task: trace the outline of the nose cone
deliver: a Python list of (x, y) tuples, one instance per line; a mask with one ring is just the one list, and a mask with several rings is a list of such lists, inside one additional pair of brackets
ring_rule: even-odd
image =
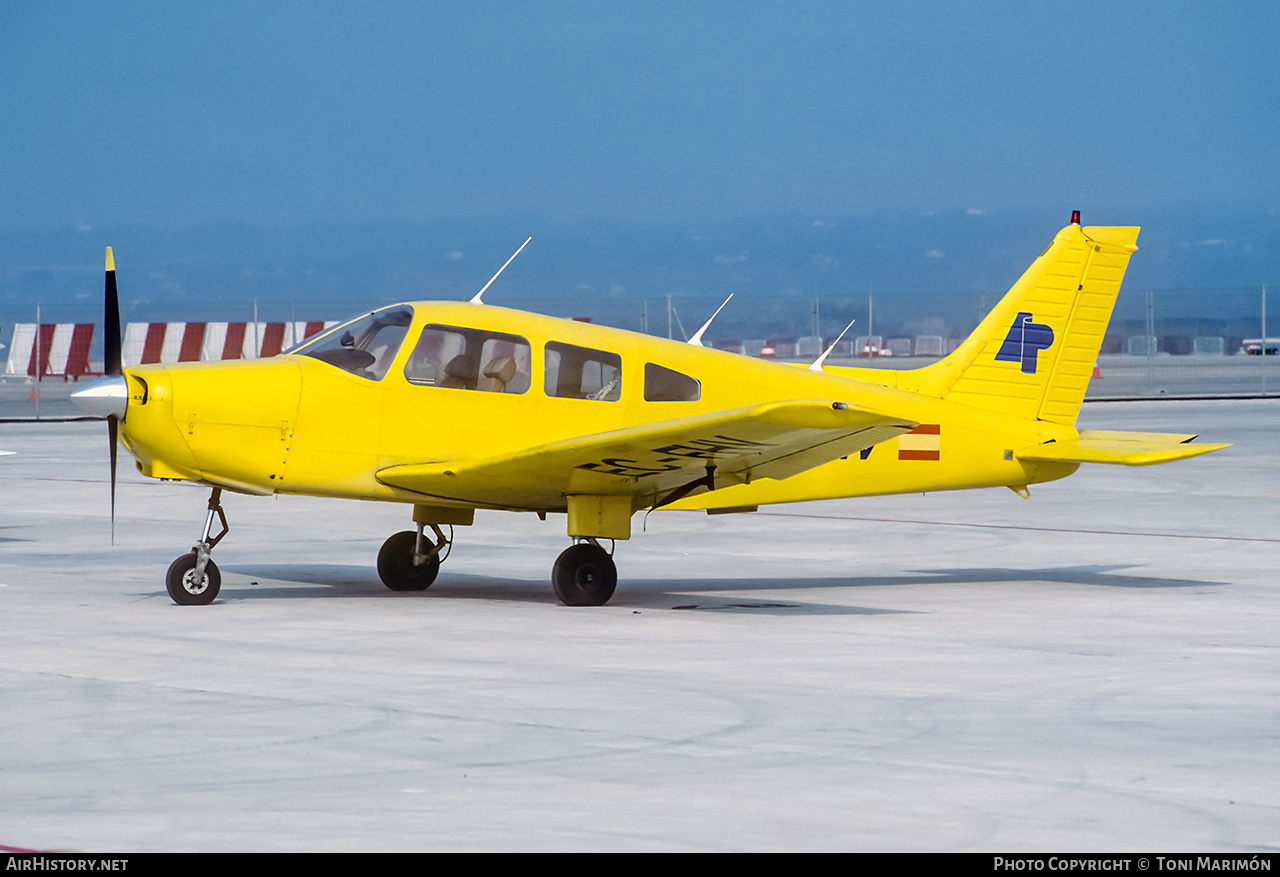
[(122, 419), (126, 412), (129, 392), (126, 378), (121, 375), (111, 375), (95, 380), (72, 393), (69, 399), (88, 413), (103, 417), (114, 416)]

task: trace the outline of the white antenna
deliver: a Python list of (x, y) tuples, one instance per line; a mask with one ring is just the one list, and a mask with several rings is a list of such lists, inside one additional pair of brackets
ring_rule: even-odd
[(483, 294), (505, 269), (519, 254), (531, 240), (530, 236), (513, 254), (485, 285), (470, 301), (470, 303), (477, 304), (483, 304), (482, 299)]
[(821, 372), (823, 371), (822, 365), (835, 347), (856, 321), (856, 319), (850, 322), (831, 344), (808, 369), (811, 370)]
[(689, 339), (687, 343), (694, 346), (703, 346), (701, 340), (704, 333), (708, 329), (715, 318), (723, 308), (733, 298), (732, 292), (729, 296), (698, 331)]

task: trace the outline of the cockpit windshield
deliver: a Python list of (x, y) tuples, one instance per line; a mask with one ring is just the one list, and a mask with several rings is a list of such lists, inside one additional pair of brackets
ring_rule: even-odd
[(382, 309), (338, 327), (316, 339), (298, 346), (290, 352), (314, 357), (358, 376), (371, 380), (382, 380), (400, 348), (413, 318), (413, 309), (405, 304)]

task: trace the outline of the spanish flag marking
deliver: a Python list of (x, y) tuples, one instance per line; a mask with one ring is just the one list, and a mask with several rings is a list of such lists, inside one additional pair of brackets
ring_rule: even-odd
[(899, 447), (898, 460), (929, 461), (939, 461), (941, 444), (940, 437), (940, 424), (921, 424), (909, 432), (899, 437)]

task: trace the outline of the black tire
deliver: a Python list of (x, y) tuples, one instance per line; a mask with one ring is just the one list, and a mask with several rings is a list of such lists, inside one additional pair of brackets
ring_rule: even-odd
[(211, 559), (207, 561), (202, 579), (198, 582), (195, 576), (196, 556), (195, 551), (178, 557), (171, 565), (166, 574), (166, 586), (169, 596), (177, 605), (208, 605), (214, 601), (220, 591), (220, 573), (216, 565)]
[(614, 593), (617, 585), (617, 570), (612, 558), (601, 547), (588, 543), (579, 543), (568, 548), (558, 557), (553, 567), (552, 582), (556, 595), (565, 606), (598, 606), (606, 604)]
[(377, 570), (380, 578), (386, 587), (394, 591), (419, 591), (427, 589), (437, 577), (440, 565), (439, 560), (434, 558), (421, 565), (415, 566), (412, 560), (417, 537), (414, 531), (403, 531), (388, 538), (379, 551), (377, 562)]

